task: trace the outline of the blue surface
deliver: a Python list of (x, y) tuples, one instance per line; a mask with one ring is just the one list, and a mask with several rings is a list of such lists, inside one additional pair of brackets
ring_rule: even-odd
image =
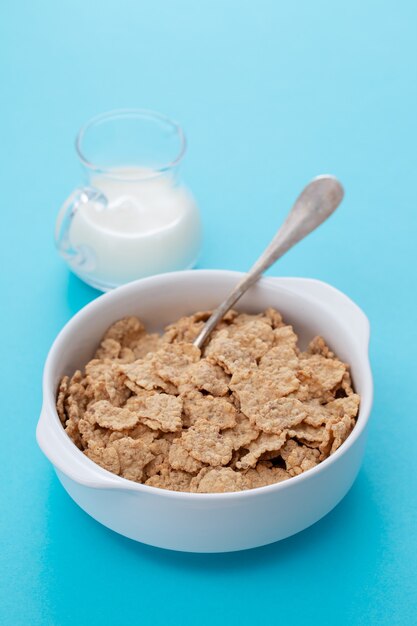
[[(417, 472), (416, 365), (416, 146), (417, 74), (416, 4), (412, 1), (289, 2), (228, 0), (211, 2), (117, 0), (59, 2), (18, 0), (2, 4), (0, 22), (2, 105), (1, 159), (2, 183), (1, 305), (2, 351), (1, 438), (2, 479), (0, 623), (10, 625), (137, 624), (305, 624), (416, 625)], [(354, 298), (369, 315), (372, 327), (371, 353), (377, 389), (365, 464), (350, 494), (327, 518), (299, 535), (274, 545), (244, 553), (202, 556), (171, 553), (136, 544), (105, 529), (84, 514), (66, 494), (35, 444), (35, 427), (41, 404), (41, 370), (51, 342), (64, 323), (98, 293), (73, 278), (55, 254), (52, 235), (56, 210), (80, 177), (72, 142), (78, 127), (95, 113), (125, 106), (155, 108), (182, 121), (190, 141), (183, 174), (201, 204), (205, 227), (205, 245), (199, 266), (245, 270), (266, 244), (302, 185), (319, 172), (332, 172), (340, 177), (348, 191), (342, 207), (328, 223), (279, 263), (272, 274), (310, 276), (330, 282)]]

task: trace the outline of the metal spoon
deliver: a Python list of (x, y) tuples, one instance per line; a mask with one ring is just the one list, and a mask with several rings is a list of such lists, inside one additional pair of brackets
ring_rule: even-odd
[(343, 186), (335, 177), (328, 175), (322, 175), (314, 179), (306, 186), (297, 199), (286, 219), (271, 242), (249, 271), (233, 289), (229, 295), (212, 314), (193, 343), (196, 347), (201, 348), (212, 331), (227, 312), (258, 279), (261, 274), (265, 271), (292, 247), (316, 228), (330, 216), (342, 201), (344, 194)]

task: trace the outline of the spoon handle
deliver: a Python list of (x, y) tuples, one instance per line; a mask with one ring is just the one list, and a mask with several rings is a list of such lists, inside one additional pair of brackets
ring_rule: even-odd
[(329, 217), (342, 201), (344, 193), (343, 188), (339, 181), (333, 176), (323, 175), (314, 179), (306, 186), (297, 199), (286, 219), (270, 243), (249, 271), (233, 289), (229, 295), (214, 311), (193, 343), (197, 347), (201, 348), (211, 332), (232, 306), (236, 303), (249, 287), (253, 285), (264, 272), (293, 246), (305, 237)]

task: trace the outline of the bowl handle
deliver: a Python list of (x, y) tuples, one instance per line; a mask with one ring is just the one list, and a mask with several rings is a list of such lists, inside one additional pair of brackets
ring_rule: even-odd
[[(78, 458), (77, 450), (71, 450), (70, 446), (75, 445), (69, 441), (64, 443), (63, 439), (56, 434), (55, 425), (50, 423), (46, 416), (46, 410), (43, 406), (36, 430), (36, 436), (38, 444), (42, 451), (56, 469), (72, 480), (84, 486), (92, 488), (115, 488), (120, 489), (120, 482), (111, 473), (101, 469), (96, 464), (85, 457)], [(92, 466), (86, 472), (85, 462)]]
[(370, 336), (370, 326), (368, 318), (359, 306), (353, 302), (350, 298), (340, 291), (327, 283), (315, 279), (303, 278), (293, 278), (269, 277), (263, 280), (277, 282), (284, 287), (301, 294), (307, 294), (314, 298), (317, 302), (325, 302), (330, 305), (335, 312), (339, 314), (340, 318), (345, 321), (354, 332), (354, 334), (362, 346), (368, 349)]

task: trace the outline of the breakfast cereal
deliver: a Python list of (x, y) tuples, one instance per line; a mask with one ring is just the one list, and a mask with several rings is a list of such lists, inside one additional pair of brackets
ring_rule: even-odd
[(72, 441), (90, 460), (118, 476), (153, 487), (196, 493), (222, 493), (257, 488), (287, 480), (314, 467), (336, 451), (355, 427), (361, 398), (354, 392), (348, 365), (339, 360), (321, 336), (313, 338), (305, 352), (300, 349), (297, 336), (292, 326), (285, 323), (279, 311), (269, 308), (257, 315), (229, 311), (214, 331), (202, 351), (192, 344), (211, 313), (206, 311), (183, 317), (167, 327), (162, 335), (147, 333), (141, 321), (132, 315), (117, 321), (105, 333), (95, 353), (83, 370), (63, 377), (58, 385), (56, 405), (59, 418)]

